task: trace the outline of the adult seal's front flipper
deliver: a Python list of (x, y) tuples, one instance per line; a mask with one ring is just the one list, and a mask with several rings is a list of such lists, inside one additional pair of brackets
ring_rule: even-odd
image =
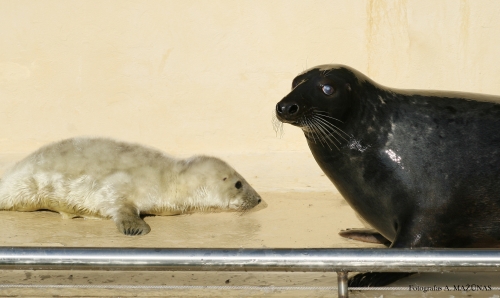
[(345, 238), (370, 243), (378, 244), (382, 244), (388, 247), (391, 245), (391, 242), (375, 230), (373, 229), (347, 229), (339, 232), (339, 235)]

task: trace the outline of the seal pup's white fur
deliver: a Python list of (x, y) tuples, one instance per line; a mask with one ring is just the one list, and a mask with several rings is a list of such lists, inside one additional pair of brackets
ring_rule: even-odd
[(186, 159), (175, 159), (159, 151), (139, 145), (101, 138), (73, 138), (54, 143), (41, 148), (19, 162), (3, 176), (0, 182), (0, 210), (33, 211), (43, 209), (47, 209), (59, 212), (63, 218), (83, 217), (88, 218), (110, 218), (114, 220), (119, 230), (126, 235), (142, 235), (150, 232), (150, 227), (140, 218), (140, 214), (171, 215), (198, 211), (219, 210), (247, 210), (257, 205), (262, 200), (257, 192), (248, 184), (244, 178), (225, 162), (215, 157), (197, 156)]

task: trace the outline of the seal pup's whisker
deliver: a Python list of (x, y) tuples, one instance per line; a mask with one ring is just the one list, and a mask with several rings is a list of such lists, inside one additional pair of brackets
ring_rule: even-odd
[(242, 216), (248, 213), (251, 210), (248, 208), (246, 208), (242, 206), (240, 209), (238, 209), (236, 214), (239, 216)]

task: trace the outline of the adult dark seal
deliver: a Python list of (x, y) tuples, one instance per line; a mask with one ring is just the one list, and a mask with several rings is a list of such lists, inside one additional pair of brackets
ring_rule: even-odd
[[(317, 163), (356, 212), (374, 228), (377, 232), (354, 230), (341, 232), (342, 236), (361, 240), (384, 243), (393, 248), (433, 247), (438, 248), (491, 248), (500, 246), (500, 97), (479, 94), (439, 91), (402, 90), (382, 86), (356, 70), (343, 65), (323, 65), (308, 70), (293, 79), (292, 91), (276, 105), (276, 114), (279, 120), (301, 128)], [(410, 273), (367, 273), (357, 275), (350, 279), (350, 286), (383, 286)]]

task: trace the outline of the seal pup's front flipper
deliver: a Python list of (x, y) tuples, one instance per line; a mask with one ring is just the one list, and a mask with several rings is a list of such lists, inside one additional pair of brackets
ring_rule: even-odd
[(374, 229), (347, 229), (339, 232), (339, 235), (345, 238), (370, 243), (378, 244), (382, 244), (388, 247), (393, 243), (387, 239), (379, 233)]
[(122, 206), (116, 211), (116, 215), (112, 216), (113, 219), (119, 231), (124, 234), (130, 236), (141, 235), (145, 235), (149, 233), (151, 229), (149, 225), (142, 219), (140, 218), (138, 209), (133, 206)]

